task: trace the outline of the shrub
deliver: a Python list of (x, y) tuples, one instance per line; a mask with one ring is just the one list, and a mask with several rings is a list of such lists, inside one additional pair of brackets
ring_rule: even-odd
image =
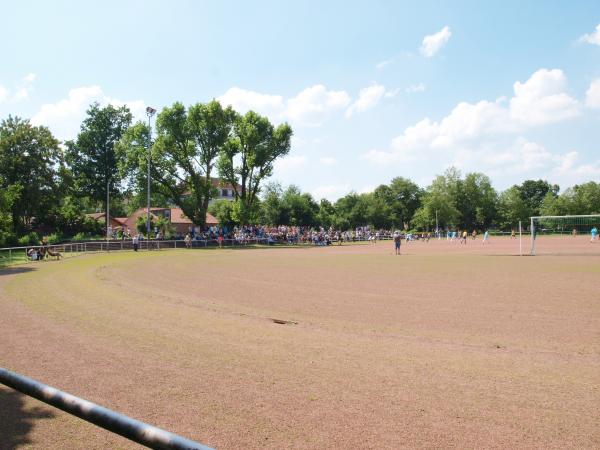
[(58, 233), (54, 233), (45, 237), (45, 241), (49, 244), (55, 244), (60, 243), (63, 239), (63, 238), (62, 234)]
[(1, 231), (0, 229), (0, 247), (4, 247), (17, 246), (18, 244), (18, 240), (15, 234), (11, 232)]
[(97, 234), (95, 234), (88, 232), (78, 232), (80, 233), (75, 234), (71, 240), (74, 241), (80, 241), (95, 240), (101, 238), (101, 236)]
[(33, 232), (31, 232), (27, 234), (22, 236), (18, 239), (18, 244), (19, 246), (23, 246), (38, 245), (40, 242), (40, 238), (37, 233)]

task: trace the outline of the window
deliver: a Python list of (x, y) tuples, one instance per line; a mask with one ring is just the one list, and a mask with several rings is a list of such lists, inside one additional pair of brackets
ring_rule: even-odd
[(221, 196), (224, 197), (228, 197), (229, 195), (228, 189), (222, 189), (221, 192)]

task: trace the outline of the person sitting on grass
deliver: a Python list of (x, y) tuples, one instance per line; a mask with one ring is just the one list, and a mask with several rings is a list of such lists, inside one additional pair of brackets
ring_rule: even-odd
[(26, 251), (28, 257), (33, 261), (37, 261), (39, 256), (38, 250), (36, 247), (32, 247)]

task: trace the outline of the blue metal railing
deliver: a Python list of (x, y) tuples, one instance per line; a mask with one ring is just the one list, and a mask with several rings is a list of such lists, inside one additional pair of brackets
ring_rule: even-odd
[(33, 397), (39, 400), (96, 425), (140, 444), (154, 449), (167, 450), (213, 450), (201, 444), (113, 411), (93, 403), (3, 368), (0, 368), (0, 383), (29, 396)]

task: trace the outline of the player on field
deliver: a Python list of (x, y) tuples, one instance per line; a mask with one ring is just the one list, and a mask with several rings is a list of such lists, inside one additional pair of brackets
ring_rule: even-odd
[(400, 255), (401, 237), (400, 233), (397, 230), (394, 234), (394, 238), (395, 252), (396, 255)]
[(489, 237), (489, 232), (487, 229), (484, 233), (483, 240), (482, 244), (484, 244), (488, 243)]
[(596, 240), (598, 233), (598, 229), (594, 226), (591, 230), (591, 242), (594, 242)]

